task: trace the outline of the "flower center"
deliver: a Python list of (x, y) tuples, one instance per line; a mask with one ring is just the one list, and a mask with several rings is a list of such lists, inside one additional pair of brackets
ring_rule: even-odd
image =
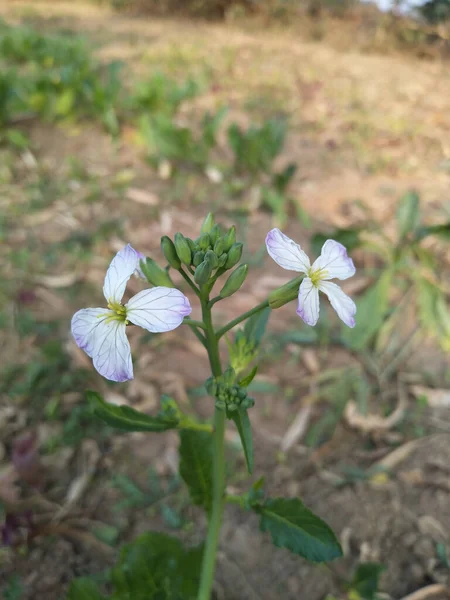
[(118, 302), (108, 301), (108, 307), (114, 314), (108, 314), (106, 322), (116, 321), (123, 322), (128, 325), (127, 316), (127, 310), (125, 306)]
[(327, 277), (328, 273), (324, 268), (313, 271), (310, 267), (308, 274), (311, 280), (313, 285), (318, 288), (318, 284)]

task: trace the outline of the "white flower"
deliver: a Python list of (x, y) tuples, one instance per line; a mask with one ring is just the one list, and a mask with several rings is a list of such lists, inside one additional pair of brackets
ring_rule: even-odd
[(355, 274), (355, 269), (352, 259), (348, 257), (346, 249), (342, 244), (330, 239), (324, 243), (319, 258), (311, 265), (308, 257), (302, 248), (278, 229), (273, 229), (267, 234), (266, 241), (267, 251), (274, 261), (284, 269), (300, 272), (306, 275), (301, 284), (299, 289), (297, 313), (307, 325), (315, 326), (319, 317), (319, 290), (327, 295), (332, 306), (342, 321), (352, 329), (355, 325), (356, 306), (352, 299), (343, 292), (339, 286), (329, 281), (333, 278), (344, 280)]
[(102, 376), (113, 381), (122, 382), (133, 378), (133, 369), (130, 346), (126, 334), (126, 326), (130, 323), (137, 325), (153, 333), (159, 333), (173, 330), (181, 324), (185, 316), (191, 314), (191, 307), (188, 299), (179, 290), (166, 287), (156, 287), (139, 292), (124, 305), (121, 303), (127, 283), (132, 274), (140, 274), (139, 260), (144, 256), (128, 245), (116, 254), (109, 267), (104, 280), (103, 292), (109, 308), (89, 308), (80, 310), (72, 317), (71, 328), (76, 344), (92, 358), (94, 367)]

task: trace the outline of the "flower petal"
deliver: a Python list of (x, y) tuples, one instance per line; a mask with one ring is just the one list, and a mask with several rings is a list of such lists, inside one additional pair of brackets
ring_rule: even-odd
[(329, 239), (324, 244), (321, 251), (321, 255), (317, 258), (312, 267), (313, 271), (323, 269), (327, 272), (324, 278), (325, 280), (336, 278), (344, 280), (354, 275), (356, 271), (353, 261), (350, 257), (348, 257), (346, 248), (337, 241)]
[(275, 228), (268, 233), (266, 237), (266, 246), (269, 254), (278, 265), (287, 270), (291, 270), (299, 272), (307, 273), (310, 267), (310, 261), (308, 257), (298, 244), (280, 231), (279, 229)]
[(136, 251), (137, 257), (137, 266), (135, 272), (134, 270), (134, 275), (138, 278), (147, 281), (147, 279), (141, 268), (140, 263), (141, 259), (145, 261), (146, 256), (141, 253), (142, 252)]
[(100, 325), (96, 330), (95, 339), (95, 344), (93, 352), (93, 364), (96, 370), (105, 378), (113, 381), (120, 382), (133, 379), (133, 367), (131, 357), (131, 349), (126, 334), (126, 326), (124, 321), (113, 320), (109, 321), (103, 320)]
[(174, 329), (182, 323), (184, 317), (190, 314), (192, 310), (188, 299), (183, 293), (176, 289), (165, 287), (155, 287), (140, 292), (130, 299), (126, 306), (127, 312), (127, 319), (134, 324), (144, 328), (151, 332), (156, 333), (166, 332)]
[(131, 276), (139, 267), (139, 261), (142, 256), (129, 244), (116, 254), (111, 263), (106, 274), (103, 289), (104, 296), (108, 302), (121, 302), (128, 281)]
[(331, 282), (325, 281), (319, 282), (319, 289), (327, 295), (333, 308), (344, 323), (352, 329), (355, 325), (356, 306), (352, 299), (346, 294), (342, 290), (339, 286)]
[(309, 277), (302, 280), (302, 282), (299, 289), (297, 313), (307, 325), (313, 326), (317, 323), (319, 316), (319, 293), (318, 288), (314, 285)]
[(114, 313), (104, 308), (88, 308), (80, 310), (72, 317), (71, 326), (71, 331), (77, 345), (88, 354), (92, 358), (98, 328), (105, 319)]

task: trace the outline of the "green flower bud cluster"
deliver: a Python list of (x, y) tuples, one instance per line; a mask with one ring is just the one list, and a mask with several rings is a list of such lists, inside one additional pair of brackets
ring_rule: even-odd
[[(242, 255), (243, 244), (236, 241), (236, 231), (234, 225), (224, 234), (219, 225), (215, 223), (213, 215), (209, 213), (202, 224), (200, 236), (194, 240), (176, 232), (173, 243), (166, 235), (161, 239), (161, 246), (164, 254), (170, 266), (179, 271), (182, 264), (195, 269), (194, 278), (198, 286), (207, 283), (215, 271), (219, 269), (223, 272), (232, 268), (239, 263)], [(241, 281), (239, 288), (245, 278), (247, 269), (244, 269), (234, 276), (234, 280), (225, 291), (223, 298), (233, 293), (239, 279)]]
[(235, 374), (234, 369), (230, 368), (220, 377), (214, 378), (209, 378), (206, 383), (206, 388), (209, 394), (216, 398), (215, 406), (221, 410), (225, 410), (228, 418), (231, 418), (233, 413), (241, 409), (248, 409), (254, 406), (255, 400), (247, 395), (247, 390), (234, 382)]

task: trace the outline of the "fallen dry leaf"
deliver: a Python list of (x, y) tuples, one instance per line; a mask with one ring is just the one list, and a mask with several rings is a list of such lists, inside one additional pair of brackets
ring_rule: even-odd
[(72, 286), (74, 283), (80, 279), (80, 274), (74, 272), (71, 272), (58, 275), (39, 275), (34, 278), (36, 282), (47, 287), (54, 288), (64, 288)]
[(450, 590), (441, 584), (433, 584), (420, 589), (413, 593), (403, 597), (401, 600), (427, 600), (432, 599), (439, 600), (450, 599)]
[(300, 409), (290, 427), (289, 427), (282, 440), (280, 446), (281, 452), (286, 452), (295, 444), (299, 442), (306, 432), (310, 420), (312, 409), (311, 403), (308, 403)]
[(126, 195), (127, 199), (131, 200), (137, 203), (149, 206), (158, 206), (160, 203), (160, 198), (153, 192), (137, 188), (129, 188)]
[(412, 394), (417, 398), (425, 396), (427, 400), (428, 405), (432, 407), (450, 407), (450, 390), (446, 389), (430, 388), (418, 385), (414, 385), (409, 388)]
[(387, 417), (382, 417), (379, 415), (372, 414), (364, 415), (359, 412), (358, 405), (353, 401), (349, 401), (346, 406), (344, 413), (344, 417), (349, 426), (364, 433), (368, 433), (386, 431), (392, 428), (400, 422), (404, 417), (406, 405), (406, 401), (402, 394), (399, 399), (397, 406), (393, 412)]

